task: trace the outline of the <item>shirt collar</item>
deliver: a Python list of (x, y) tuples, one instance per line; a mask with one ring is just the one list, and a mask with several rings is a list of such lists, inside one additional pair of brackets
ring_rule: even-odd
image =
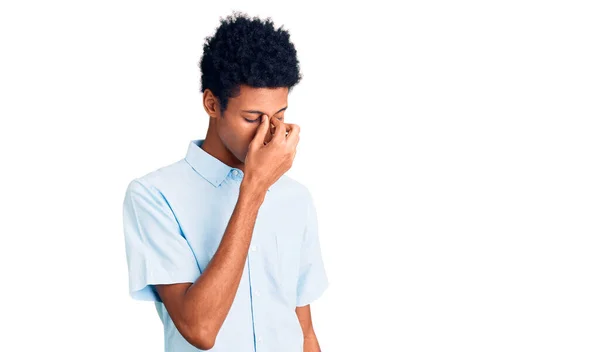
[[(205, 139), (196, 139), (190, 141), (185, 158), (194, 170), (214, 186), (217, 187), (224, 181), (233, 168), (206, 152), (201, 146)], [(272, 187), (268, 187), (268, 191), (270, 191)]]

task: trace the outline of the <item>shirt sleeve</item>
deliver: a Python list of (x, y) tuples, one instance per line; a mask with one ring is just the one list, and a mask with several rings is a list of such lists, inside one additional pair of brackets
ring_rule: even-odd
[(328, 278), (324, 266), (320, 245), (318, 230), (318, 221), (315, 206), (312, 196), (308, 192), (307, 213), (307, 218), (305, 227), (303, 243), (301, 251), (301, 257), (300, 270), (297, 288), (296, 306), (304, 306), (311, 303), (321, 296), (328, 286)]
[(129, 276), (129, 293), (132, 298), (138, 300), (162, 302), (153, 285), (156, 284), (165, 284), (193, 282), (200, 276), (200, 271), (193, 252), (181, 231), (178, 223), (168, 203), (161, 192), (151, 185), (147, 185), (137, 178), (128, 184), (123, 204), (123, 219), (127, 261)]

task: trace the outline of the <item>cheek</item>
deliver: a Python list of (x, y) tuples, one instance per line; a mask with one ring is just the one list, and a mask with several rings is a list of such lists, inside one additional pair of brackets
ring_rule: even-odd
[(232, 149), (238, 154), (246, 156), (245, 154), (251, 141), (254, 137), (258, 126), (255, 124), (246, 123), (243, 121), (234, 123), (230, 123), (224, 120), (219, 125), (219, 134), (222, 140)]
[(230, 128), (229, 133), (231, 138), (235, 139), (235, 143), (240, 146), (247, 146), (253, 138), (256, 132), (256, 127), (251, 124), (239, 124)]

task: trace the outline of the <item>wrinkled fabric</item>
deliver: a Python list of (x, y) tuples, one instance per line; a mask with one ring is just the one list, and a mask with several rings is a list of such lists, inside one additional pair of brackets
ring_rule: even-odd
[[(133, 299), (152, 301), (164, 326), (165, 352), (202, 351), (187, 342), (176, 328), (153, 285), (192, 282), (200, 276), (217, 250), (238, 198), (240, 184), (245, 174), (240, 169), (229, 167), (200, 148), (204, 140), (191, 140), (185, 158), (132, 180), (126, 189), (123, 207), (123, 221), (129, 279), (129, 294)], [(284, 174), (268, 191), (259, 210), (241, 281), (232, 306), (217, 336), (212, 352), (238, 352), (242, 351), (277, 352), (303, 352), (302, 330), (295, 312), (295, 307), (309, 304), (318, 298), (329, 285), (321, 254), (315, 205), (308, 188)]]

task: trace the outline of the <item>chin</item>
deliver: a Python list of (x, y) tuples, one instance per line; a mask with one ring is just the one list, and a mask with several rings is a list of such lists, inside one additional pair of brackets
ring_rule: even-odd
[(246, 159), (247, 155), (248, 154), (244, 154), (243, 158), (240, 159), (239, 157), (238, 159), (241, 163), (245, 164)]
[(240, 152), (240, 157), (238, 157), (238, 159), (241, 163), (245, 163), (246, 158), (248, 154), (249, 148), (245, 149), (241, 154)]
[(246, 154), (231, 151), (233, 152), (231, 153), (235, 158), (239, 162), (244, 163), (245, 161)]

